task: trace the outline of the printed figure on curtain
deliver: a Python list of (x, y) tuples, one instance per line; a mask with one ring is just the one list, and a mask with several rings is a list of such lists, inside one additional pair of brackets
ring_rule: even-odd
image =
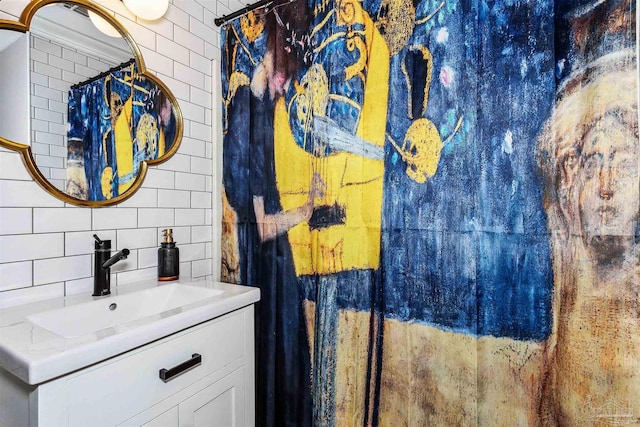
[(640, 423), (640, 360), (637, 356), (640, 345), (640, 214), (640, 179), (639, 172), (640, 144), (638, 130), (638, 70), (637, 65), (635, 5), (629, 0), (594, 3), (591, 8), (574, 10), (570, 15), (571, 54), (557, 92), (558, 100), (539, 138), (539, 161), (547, 181), (545, 206), (552, 235), (555, 277), (554, 312), (554, 333), (545, 345), (545, 374), (541, 417), (565, 425), (588, 425), (600, 422), (607, 425), (632, 425)]
[(176, 119), (169, 100), (159, 87), (138, 73), (133, 59), (129, 64), (118, 69), (112, 69), (103, 76), (72, 88), (69, 93), (68, 106), (68, 123), (67, 195), (86, 200), (108, 200), (121, 194), (131, 187), (137, 176), (141, 161), (157, 159), (170, 149), (174, 142), (176, 131)]
[(638, 158), (636, 8), (634, 0), (509, 2), (417, 0), (299, 0), (292, 3), (278, 2), (228, 23), (222, 30), (223, 194), (222, 280), (261, 287), (262, 299), (257, 314), (257, 417), (259, 425), (592, 425), (598, 420), (640, 420), (636, 386), (640, 368), (631, 355), (640, 347), (636, 295), (638, 291)]
[[(257, 382), (257, 401), (258, 425), (272, 426), (289, 425), (311, 425), (311, 396), (309, 384), (311, 376), (311, 361), (302, 303), (302, 292), (296, 281), (292, 252), (287, 231), (311, 217), (314, 197), (322, 195), (324, 186), (319, 176), (304, 178), (304, 194), (298, 205), (284, 208), (277, 184), (275, 157), (275, 105), (282, 101), (285, 91), (295, 84), (296, 73), (304, 64), (304, 49), (286, 38), (297, 31), (302, 34), (309, 24), (307, 11), (302, 3), (291, 7), (281, 8), (278, 22), (273, 14), (255, 24), (255, 28), (247, 27), (244, 43), (258, 45), (260, 49), (248, 50), (234, 38), (227, 41), (226, 84), (224, 158), (225, 167), (223, 177), (228, 202), (238, 221), (231, 227), (236, 231), (238, 248), (236, 273), (238, 282), (261, 286), (261, 300), (256, 310), (256, 345), (258, 350), (256, 377), (270, 380)], [(287, 21), (288, 31), (281, 27), (283, 17)], [(227, 265), (234, 266), (230, 260)]]
[[(265, 17), (266, 28), (246, 28), (252, 17), (241, 20), (240, 28), (230, 27), (235, 37), (228, 40), (227, 51), (229, 87), (225, 101), (228, 124), (224, 151), (226, 196), (238, 217), (239, 263), (241, 282), (259, 285), (267, 296), (261, 303), (260, 322), (270, 323), (284, 317), (281, 309), (265, 312), (272, 294), (292, 293), (282, 286), (297, 288), (298, 298), (287, 299), (300, 314), (296, 327), (304, 333), (301, 345), (315, 348), (316, 355), (335, 353), (337, 344), (337, 283), (355, 283), (353, 271), (377, 269), (379, 263), (386, 101), (389, 56), (384, 42), (367, 14), (355, 2), (348, 4), (353, 10), (336, 18), (342, 27), (335, 37), (328, 37), (333, 29), (322, 14), (311, 17), (303, 5), (277, 7)], [(311, 383), (313, 406), (313, 419), (316, 424), (329, 423), (335, 412), (334, 391), (335, 370), (326, 357), (314, 357), (314, 371)], [(277, 268), (291, 271), (291, 283), (279, 284), (278, 277), (250, 267), (251, 257), (258, 266), (261, 259), (275, 256), (265, 244), (272, 238), (285, 243), (286, 257), (278, 256)], [(245, 89), (239, 85), (250, 85), (251, 94), (262, 101), (269, 99), (269, 121), (265, 123), (255, 112), (253, 97), (249, 103), (252, 115), (243, 116), (235, 107)], [(269, 210), (259, 192), (239, 180), (244, 174), (250, 183), (256, 178), (261, 186), (273, 181), (271, 198), (278, 201)], [(302, 311), (302, 295), (307, 299), (322, 304), (322, 312)], [(311, 422), (305, 415), (300, 419), (270, 419), (267, 423), (301, 425)], [(277, 332), (285, 336), (299, 332), (292, 328), (287, 331), (261, 331), (260, 340)], [(258, 46), (266, 29), (266, 50), (252, 52), (247, 46)], [(267, 162), (269, 174), (265, 177), (259, 175), (260, 161)], [(259, 141), (274, 141), (268, 150), (253, 142), (256, 136)], [(307, 336), (305, 325), (313, 321), (318, 327)], [(312, 18), (316, 36), (306, 33)], [(308, 376), (297, 391), (310, 388)], [(234, 120), (251, 125), (234, 129)], [(367, 193), (373, 198), (364, 204), (362, 193)], [(302, 28), (292, 17), (307, 20)], [(273, 135), (255, 135), (269, 128)], [(250, 249), (257, 239), (257, 255)], [(242, 70), (249, 64), (254, 70)], [(370, 273), (362, 277), (372, 281)], [(288, 231), (286, 238), (277, 236)]]

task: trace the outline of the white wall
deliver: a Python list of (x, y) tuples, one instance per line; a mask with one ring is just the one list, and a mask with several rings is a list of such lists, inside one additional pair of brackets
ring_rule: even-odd
[[(127, 11), (119, 0), (99, 0), (101, 5), (114, 12), (140, 46), (147, 68), (158, 75), (178, 99), (184, 118), (184, 136), (177, 154), (168, 162), (150, 169), (142, 188), (131, 198), (116, 207), (93, 209), (68, 206), (44, 192), (27, 174), (16, 153), (0, 149), (0, 307), (81, 292), (90, 292), (92, 288), (92, 272), (93, 234), (97, 233), (102, 239), (111, 239), (115, 249), (128, 248), (132, 251), (128, 259), (112, 267), (112, 285), (117, 286), (143, 279), (156, 277), (157, 252), (162, 228), (172, 227), (180, 252), (182, 278), (218, 277), (219, 267), (220, 182), (221, 142), (219, 127), (219, 74), (211, 71), (219, 69), (219, 31), (213, 22), (214, 18), (245, 6), (238, 1), (188, 0), (174, 0), (164, 18), (154, 22), (139, 21)], [(27, 2), (22, 0), (0, 1), (0, 18), (17, 19)]]
[(29, 133), (28, 121), (29, 113), (28, 97), (22, 96), (29, 86), (28, 49), (28, 36), (21, 35), (0, 53), (0, 101), (0, 118), (0, 135), (12, 141), (23, 142), (27, 140)]

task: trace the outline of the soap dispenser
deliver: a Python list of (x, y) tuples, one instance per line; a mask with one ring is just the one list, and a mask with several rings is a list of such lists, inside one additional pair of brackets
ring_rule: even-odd
[(158, 250), (158, 280), (163, 281), (168, 281), (177, 280), (179, 277), (179, 248), (177, 248), (172, 235), (172, 229), (163, 229), (164, 238), (160, 248)]

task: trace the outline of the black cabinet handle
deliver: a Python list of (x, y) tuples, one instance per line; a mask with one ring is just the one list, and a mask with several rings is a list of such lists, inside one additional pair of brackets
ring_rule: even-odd
[(159, 376), (162, 381), (166, 383), (175, 378), (181, 375), (198, 366), (202, 363), (202, 357), (199, 353), (194, 353), (190, 359), (172, 368), (168, 369), (163, 369), (165, 368), (159, 370)]

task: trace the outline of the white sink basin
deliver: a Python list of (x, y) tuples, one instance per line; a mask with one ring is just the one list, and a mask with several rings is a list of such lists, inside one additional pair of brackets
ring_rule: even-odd
[(68, 307), (34, 314), (26, 317), (28, 321), (65, 338), (75, 338), (98, 332), (104, 329), (126, 324), (178, 308), (224, 293), (221, 289), (211, 289), (172, 283), (127, 294), (79, 304)]
[(29, 384), (35, 385), (88, 366), (220, 316), (258, 301), (260, 297), (260, 289), (205, 280), (198, 282), (173, 282), (169, 284), (160, 284), (155, 281), (116, 287), (110, 296), (94, 298), (88, 294), (56, 299), (0, 310), (0, 366)]

